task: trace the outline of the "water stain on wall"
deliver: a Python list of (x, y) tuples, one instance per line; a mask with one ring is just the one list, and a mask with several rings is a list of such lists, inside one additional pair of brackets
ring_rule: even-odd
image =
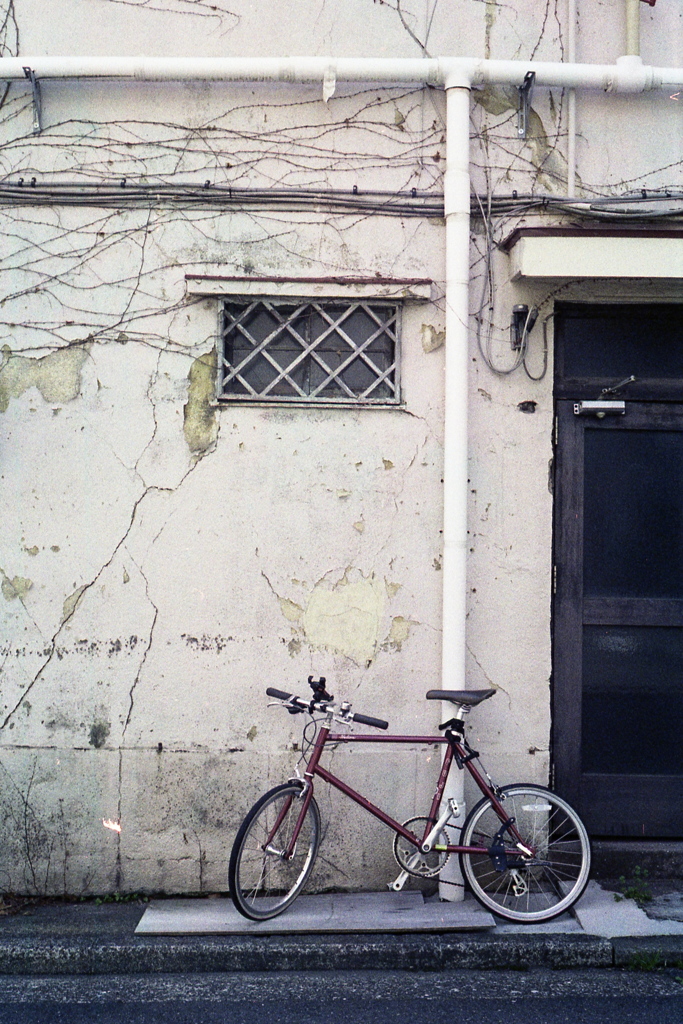
[(103, 721), (99, 721), (92, 724), (89, 734), (89, 744), (97, 749), (99, 749), (103, 747), (110, 732), (110, 726), (108, 722)]

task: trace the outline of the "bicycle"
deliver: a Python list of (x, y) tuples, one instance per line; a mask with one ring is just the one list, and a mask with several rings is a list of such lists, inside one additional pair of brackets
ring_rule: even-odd
[[(498, 916), (517, 923), (547, 921), (567, 911), (581, 896), (588, 882), (591, 855), (588, 833), (576, 812), (561, 798), (538, 784), (495, 785), (465, 737), (464, 715), (497, 692), (494, 689), (467, 691), (428, 690), (427, 700), (448, 701), (457, 708), (454, 717), (439, 726), (443, 735), (385, 735), (331, 731), (334, 722), (346, 726), (355, 723), (388, 730), (388, 722), (352, 712), (350, 702), (337, 703), (325, 690), (325, 678), (316, 681), (309, 677), (314, 696), (309, 701), (270, 687), (265, 691), (291, 713), (311, 716), (303, 736), (309, 740), (300, 760), (305, 763), (303, 778), (296, 766), (296, 776), (266, 793), (249, 810), (236, 835), (229, 863), (229, 888), (235, 906), (246, 917), (257, 921), (272, 918), (288, 908), (304, 888), (314, 866), (321, 835), (320, 813), (314, 797), (314, 777), (320, 778), (345, 794), (395, 832), (394, 855), (401, 871), (389, 888), (399, 892), (409, 876), (428, 878), (439, 874), (450, 855), (458, 854), (464, 881), (479, 903)], [(440, 743), (446, 746), (440, 773), (428, 815), (412, 818), (401, 824), (319, 763), (327, 743)], [(459, 807), (453, 799), (440, 811), (445, 786), (454, 759), (459, 770), (467, 770), (484, 797), (469, 812), (461, 828), (460, 843), (451, 842), (448, 830), (453, 828)], [(309, 739), (305, 733), (312, 723), (316, 735)]]

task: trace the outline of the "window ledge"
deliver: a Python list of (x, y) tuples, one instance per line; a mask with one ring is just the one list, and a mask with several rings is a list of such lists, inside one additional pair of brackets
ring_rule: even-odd
[(287, 409), (307, 409), (314, 412), (322, 410), (329, 411), (333, 410), (358, 412), (360, 410), (366, 413), (370, 410), (400, 412), (409, 412), (405, 401), (387, 402), (348, 402), (318, 399), (308, 401), (300, 399), (270, 400), (266, 398), (238, 398), (220, 398), (208, 404), (210, 408), (221, 410), (238, 405), (243, 408), (259, 408), (271, 411), (283, 411)]

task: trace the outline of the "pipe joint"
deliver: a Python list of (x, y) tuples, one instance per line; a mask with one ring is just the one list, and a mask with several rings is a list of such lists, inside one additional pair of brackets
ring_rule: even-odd
[(475, 62), (467, 60), (462, 60), (455, 62), (449, 61), (444, 65), (443, 74), (444, 87), (446, 91), (454, 89), (463, 89), (470, 90), (475, 72)]
[(629, 93), (638, 93), (647, 91), (653, 88), (653, 76), (651, 67), (644, 66), (641, 57), (634, 55), (625, 55), (617, 58), (613, 75), (609, 78), (606, 87), (606, 92)]
[(471, 198), (470, 194), (471, 182), (468, 168), (461, 168), (457, 167), (448, 167), (444, 175), (444, 214), (446, 218), (459, 214), (469, 218)]

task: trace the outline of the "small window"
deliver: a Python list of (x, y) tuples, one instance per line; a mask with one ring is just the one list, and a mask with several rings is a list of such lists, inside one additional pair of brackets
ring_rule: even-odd
[(229, 298), (223, 302), (222, 324), (223, 356), (218, 397), (229, 400), (318, 403), (369, 404), (395, 404), (400, 401), (398, 363), (400, 304), (380, 301), (237, 299)]

